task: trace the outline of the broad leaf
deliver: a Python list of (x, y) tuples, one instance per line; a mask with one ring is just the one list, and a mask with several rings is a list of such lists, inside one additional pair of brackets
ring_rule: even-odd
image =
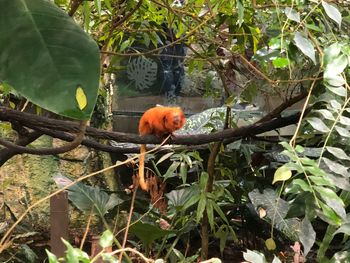
[(322, 114), (323, 117), (329, 120), (335, 120), (335, 119), (331, 111), (325, 109), (321, 109), (316, 111), (319, 112), (321, 114)]
[(348, 171), (348, 167), (347, 167), (329, 159), (325, 157), (322, 158), (323, 161), (332, 172), (343, 176), (346, 177), (350, 177), (350, 173)]
[[(9, 84), (24, 97), (43, 108), (58, 114), (77, 119), (89, 119), (95, 105), (99, 83), (99, 50), (97, 44), (75, 23), (73, 19), (52, 3), (44, 0), (0, 0), (0, 81)], [(76, 97), (76, 91), (78, 87), (84, 92), (87, 102), (86, 106), (82, 108)]]
[(244, 7), (241, 2), (242, 1), (237, 1), (237, 6), (236, 4), (237, 8), (238, 18), (237, 24), (239, 25), (240, 28), (241, 26), (244, 21)]
[(267, 211), (267, 215), (263, 218), (271, 223), (273, 219), (275, 224), (274, 226), (281, 231), (292, 240), (298, 240), (299, 223), (298, 219), (294, 218), (287, 219), (285, 218), (289, 209), (289, 204), (284, 200), (278, 197), (276, 193), (271, 189), (265, 189), (262, 194), (258, 189), (254, 189), (256, 190), (251, 191), (248, 195), (252, 203), (256, 209), (263, 207)]
[(300, 32), (296, 32), (294, 38), (295, 43), (298, 48), (302, 51), (302, 53), (308, 57), (316, 64), (315, 50), (311, 42), (311, 41), (304, 37), (302, 35)]
[(335, 253), (332, 258), (329, 262), (332, 263), (342, 263), (349, 262), (350, 258), (350, 252), (348, 251), (342, 251)]
[(342, 55), (340, 56), (335, 58), (328, 63), (325, 70), (325, 75), (337, 75), (342, 73), (348, 64), (348, 59), (346, 55)]
[(243, 255), (244, 259), (249, 262), (256, 263), (267, 263), (267, 261), (264, 255), (264, 254), (261, 253), (256, 251), (252, 251), (248, 249), (247, 248), (247, 252), (244, 252)]
[(342, 76), (340, 75), (335, 75), (330, 71), (325, 71), (324, 78), (327, 83), (332, 86), (339, 87), (345, 84), (346, 82)]
[(316, 233), (313, 228), (311, 224), (311, 223), (307, 217), (304, 217), (304, 218), (301, 223), (300, 232), (299, 236), (300, 240), (303, 245), (304, 249), (304, 255), (306, 256), (309, 252), (311, 248), (315, 242), (316, 238)]
[(275, 171), (274, 178), (272, 184), (273, 184), (278, 181), (285, 181), (289, 179), (292, 175), (292, 173), (290, 169), (286, 166), (281, 166)]
[(313, 117), (308, 119), (307, 120), (315, 130), (319, 131), (323, 133), (326, 133), (330, 131), (328, 127), (326, 126), (322, 120), (318, 118)]
[(286, 7), (284, 12), (288, 18), (289, 19), (299, 23), (300, 21), (300, 14), (296, 11), (293, 9), (289, 7)]
[(346, 129), (342, 127), (338, 126), (335, 127), (336, 130), (339, 134), (340, 135), (344, 137), (350, 138), (350, 132)]
[(102, 248), (106, 248), (112, 246), (113, 242), (113, 233), (109, 230), (105, 230), (107, 231), (104, 231), (100, 238), (99, 244)]
[(319, 186), (315, 186), (314, 188), (319, 194), (321, 198), (325, 201), (329, 208), (330, 208), (337, 213), (337, 215), (341, 217), (341, 218), (345, 218), (346, 216), (345, 207), (344, 209), (344, 204), (341, 198), (337, 196), (337, 194), (332, 190), (328, 188)]
[(50, 250), (45, 249), (46, 252), (48, 256), (49, 262), (50, 263), (59, 263), (58, 259), (54, 254), (49, 251)]
[[(96, 214), (102, 217), (111, 209), (123, 202), (116, 194), (112, 194), (109, 196), (106, 192), (102, 191), (99, 187), (95, 187), (89, 186), (80, 182), (68, 188), (68, 197), (71, 202), (79, 209), (84, 212), (90, 213), (92, 211)], [(60, 188), (72, 182), (70, 179), (58, 173), (54, 178), (54, 179)]]
[(346, 97), (347, 93), (347, 91), (343, 86), (335, 87), (327, 85), (326, 84), (327, 89), (328, 89), (335, 94), (339, 96)]
[(272, 62), (274, 67), (277, 68), (284, 68), (288, 66), (289, 64), (289, 60), (286, 58), (281, 57), (274, 59)]
[(342, 16), (339, 10), (333, 5), (326, 3), (328, 2), (322, 1), (322, 5), (325, 10), (326, 14), (334, 21), (338, 24), (339, 28), (341, 27)]
[(155, 240), (171, 234), (175, 232), (173, 231), (164, 230), (157, 226), (151, 224), (139, 222), (136, 223), (130, 226), (130, 228), (129, 232), (136, 235), (147, 247), (149, 245)]
[(325, 47), (324, 54), (324, 58), (323, 56), (324, 64), (327, 65), (329, 63), (340, 54), (341, 49), (341, 45), (337, 42), (330, 46), (326, 48)]
[(329, 146), (326, 147), (326, 148), (328, 152), (330, 152), (333, 156), (334, 154), (334, 157), (345, 160), (350, 160), (350, 158), (345, 152), (343, 149)]
[(345, 223), (347, 224), (343, 224), (334, 234), (335, 235), (339, 233), (343, 233), (347, 235), (350, 235), (350, 223)]
[(166, 194), (167, 200), (168, 198), (168, 203), (170, 207), (172, 206), (178, 209), (181, 209), (190, 199), (190, 198), (194, 196), (198, 197), (199, 191), (197, 187), (187, 187), (189, 188), (185, 188), (178, 190), (172, 190), (170, 193)]
[(271, 250), (275, 250), (276, 248), (276, 244), (273, 238), (268, 238), (270, 239), (265, 240), (265, 244), (267, 248), (267, 249), (271, 251)]

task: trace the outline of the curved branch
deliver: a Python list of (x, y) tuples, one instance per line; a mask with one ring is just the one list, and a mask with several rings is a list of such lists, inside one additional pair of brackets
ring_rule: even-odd
[(72, 150), (80, 145), (84, 137), (85, 132), (87, 125), (87, 121), (80, 121), (79, 131), (75, 138), (69, 143), (60, 147), (54, 148), (40, 148), (38, 149), (34, 148), (30, 148), (13, 143), (0, 138), (0, 145), (2, 145), (14, 152), (19, 153), (26, 153), (38, 155), (50, 155), (63, 153)]
[[(39, 138), (39, 137), (44, 134), (38, 131), (34, 131), (32, 132), (27, 134), (26, 137), (22, 137), (20, 138), (16, 141), (16, 145), (23, 146), (25, 146), (29, 144)], [(0, 150), (0, 167), (8, 160), (18, 153), (16, 150), (9, 148), (4, 148)]]

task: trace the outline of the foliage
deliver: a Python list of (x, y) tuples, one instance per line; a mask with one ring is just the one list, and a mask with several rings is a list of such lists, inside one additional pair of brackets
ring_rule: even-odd
[[(46, 250), (48, 257), (50, 263), (57, 263), (63, 260), (68, 263), (76, 263), (80, 262), (87, 263), (94, 262), (96, 259), (101, 258), (106, 262), (116, 263), (119, 261), (109, 253), (107, 253), (102, 250), (102, 252), (98, 254), (95, 258), (90, 259), (87, 253), (78, 248), (74, 248), (68, 241), (64, 240), (63, 241), (63, 242), (67, 248), (65, 257), (61, 259), (62, 258), (59, 259), (53, 254), (50, 251)], [(106, 230), (101, 236), (99, 243), (100, 246), (104, 249), (111, 246), (113, 242), (113, 235), (110, 231)]]
[(0, 79), (3, 85), (9, 85), (20, 94), (32, 102), (55, 113), (77, 119), (89, 119), (93, 111), (97, 96), (99, 76), (99, 56), (97, 44), (64, 12), (51, 3), (43, 0), (23, 1), (10, 1), (2, 0), (0, 3), (1, 17), (7, 22), (1, 23), (0, 32), (2, 36), (0, 43), (1, 54), (0, 59)]

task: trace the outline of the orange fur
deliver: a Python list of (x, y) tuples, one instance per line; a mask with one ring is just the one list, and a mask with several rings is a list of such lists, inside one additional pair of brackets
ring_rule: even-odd
[[(174, 132), (179, 129), (182, 128), (185, 123), (186, 119), (184, 113), (180, 108), (176, 107), (166, 107), (159, 106), (148, 109), (143, 115), (140, 120), (139, 125), (139, 131), (140, 135), (148, 135), (153, 134), (161, 138)], [(139, 163), (139, 185), (143, 190), (148, 191), (148, 186), (145, 181), (144, 176), (144, 164), (145, 158), (146, 146), (141, 144)]]

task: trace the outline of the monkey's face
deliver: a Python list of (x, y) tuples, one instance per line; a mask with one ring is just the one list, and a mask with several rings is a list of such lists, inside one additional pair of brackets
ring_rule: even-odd
[(178, 110), (170, 112), (166, 117), (165, 125), (168, 131), (171, 133), (183, 127), (186, 121), (185, 116), (181, 109), (178, 109)]

